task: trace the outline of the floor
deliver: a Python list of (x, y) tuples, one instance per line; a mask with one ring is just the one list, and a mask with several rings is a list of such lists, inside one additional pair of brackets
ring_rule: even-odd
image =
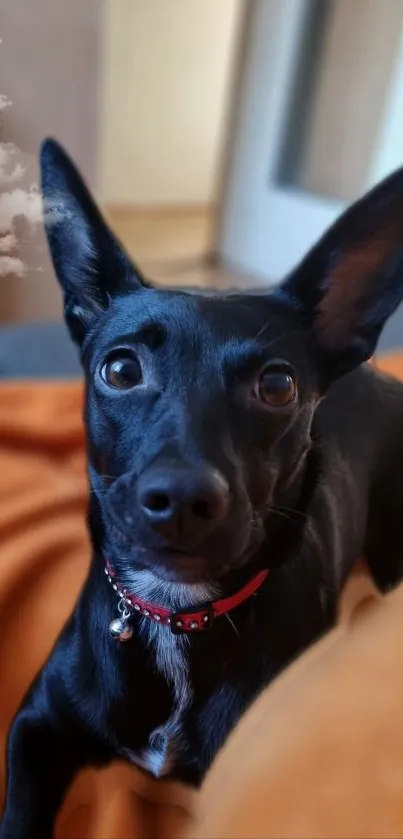
[(126, 248), (130, 256), (148, 278), (162, 284), (208, 286), (218, 286), (222, 288), (235, 285), (245, 286), (246, 280), (223, 268), (214, 266), (211, 256), (213, 248), (216, 219), (214, 208), (206, 207), (171, 208), (158, 210), (153, 209), (137, 211), (132, 209), (110, 207), (107, 212), (107, 217), (113, 229)]
[(178, 261), (198, 258), (210, 250), (214, 236), (215, 214), (213, 206), (201, 206), (154, 208), (107, 207), (105, 214), (113, 229), (124, 244), (135, 262), (143, 263), (167, 264)]

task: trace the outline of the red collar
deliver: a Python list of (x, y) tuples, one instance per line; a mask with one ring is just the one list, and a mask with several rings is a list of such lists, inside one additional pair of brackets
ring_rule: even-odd
[(111, 565), (107, 561), (105, 569), (105, 573), (114, 590), (120, 598), (120, 605), (128, 610), (130, 616), (132, 611), (153, 621), (162, 624), (169, 625), (173, 634), (191, 633), (207, 629), (211, 626), (215, 618), (228, 613), (251, 597), (260, 587), (266, 579), (269, 573), (268, 569), (261, 570), (245, 585), (233, 595), (205, 604), (199, 610), (184, 609), (179, 612), (173, 612), (167, 608), (146, 602), (136, 595), (129, 593), (118, 584), (115, 573)]

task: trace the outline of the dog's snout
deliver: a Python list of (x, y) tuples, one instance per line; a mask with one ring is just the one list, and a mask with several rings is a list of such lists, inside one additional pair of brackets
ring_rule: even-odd
[(151, 467), (140, 476), (137, 491), (137, 500), (143, 515), (151, 527), (179, 545), (184, 541), (188, 544), (196, 542), (213, 529), (227, 514), (229, 499), (229, 488), (224, 478), (215, 469), (168, 464)]

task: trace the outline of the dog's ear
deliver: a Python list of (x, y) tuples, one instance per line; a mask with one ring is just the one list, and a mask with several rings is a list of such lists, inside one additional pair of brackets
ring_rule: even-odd
[(279, 295), (301, 311), (313, 340), (313, 344), (324, 364), (324, 371), (328, 380), (348, 372), (373, 354), (381, 331), (386, 321), (403, 299), (403, 168), (389, 177), (354, 204), (345, 212), (280, 287)]
[(49, 138), (43, 143), (41, 151), (41, 174), (45, 228), (55, 271), (63, 289), (65, 318), (73, 339), (80, 344), (97, 315), (108, 307), (112, 298), (134, 290), (145, 284), (118, 241), (107, 226), (74, 164), (57, 142)]

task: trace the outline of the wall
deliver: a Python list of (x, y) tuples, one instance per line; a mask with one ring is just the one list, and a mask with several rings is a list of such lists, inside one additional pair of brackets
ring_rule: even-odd
[[(93, 185), (97, 162), (98, 81), (98, 50), (102, 8), (100, 0), (69, 0), (68, 4), (49, 0), (1, 0), (0, 93), (11, 101), (11, 105), (0, 113), (0, 142), (14, 144), (21, 152), (22, 164), (26, 167), (29, 183), (38, 182), (38, 154), (40, 143), (46, 135), (53, 135), (64, 143), (79, 165), (89, 183)], [(42, 319), (58, 316), (61, 310), (61, 296), (49, 258), (42, 225), (37, 225), (31, 236), (25, 231), (19, 238), (20, 254), (28, 268), (25, 276), (0, 276), (0, 321)]]
[(333, 4), (323, 47), (322, 63), (318, 74), (316, 95), (311, 120), (302, 182), (307, 189), (347, 201), (354, 199), (367, 188), (377, 147), (378, 136), (401, 39), (403, 19), (403, 0), (336, 0)]
[(106, 0), (103, 52), (102, 146), (100, 156), (100, 193), (105, 203), (138, 205), (204, 203), (214, 200), (218, 172), (221, 160), (223, 131), (227, 114), (228, 100), (243, 0)]

